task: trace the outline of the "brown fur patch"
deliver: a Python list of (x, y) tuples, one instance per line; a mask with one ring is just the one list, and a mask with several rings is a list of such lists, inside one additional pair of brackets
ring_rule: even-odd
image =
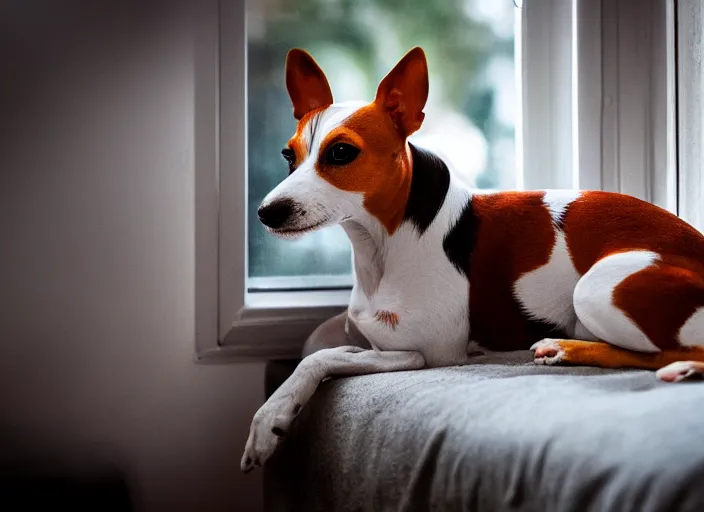
[(472, 200), (472, 207), (477, 219), (476, 243), (470, 259), (470, 302), (469, 306), (472, 338), (487, 348), (494, 350), (506, 350), (525, 349), (534, 342), (546, 337), (555, 337), (556, 332), (551, 325), (531, 320), (523, 313), (513, 294), (513, 285), (522, 275), (538, 268), (548, 262), (556, 239), (551, 214), (543, 202), (545, 192), (501, 192), (503, 193), (475, 195)]
[(671, 213), (652, 204), (627, 195), (621, 195), (598, 191), (589, 191), (584, 193), (570, 204), (564, 216), (563, 224), (567, 244), (577, 271), (583, 275), (598, 260), (610, 254), (623, 251), (640, 249), (653, 251), (663, 255), (677, 255), (689, 258), (704, 265), (704, 236), (691, 226)]
[(392, 312), (384, 310), (378, 310), (375, 316), (376, 320), (382, 323), (393, 330), (395, 330), (399, 323), (399, 317), (397, 313)]
[(375, 102), (386, 111), (392, 120), (397, 130), (402, 136), (407, 137), (420, 128), (425, 116), (422, 111), (425, 105), (429, 90), (428, 70), (425, 54), (421, 48), (417, 47), (409, 51), (386, 76), (379, 85)]
[(327, 78), (315, 61), (308, 53), (300, 49), (292, 49), (287, 53), (285, 72), (286, 85), (293, 107), (293, 114), (296, 119), (301, 119), (312, 110), (332, 104), (333, 98)]
[[(677, 265), (671, 264), (666, 256), (664, 260), (633, 274), (628, 277), (614, 289), (612, 301), (614, 305), (624, 312), (656, 346), (662, 350), (677, 350), (680, 346), (677, 337), (680, 329), (691, 315), (700, 307), (704, 306), (704, 271), (695, 269), (702, 266), (692, 262), (689, 266), (680, 258), (675, 260)], [(704, 339), (700, 341), (704, 344)]]
[[(389, 234), (393, 234), (403, 220), (405, 208), (409, 196), (412, 176), (412, 166), (410, 151), (404, 138), (399, 135), (391, 118), (375, 102), (361, 108), (347, 119), (342, 125), (332, 130), (323, 140), (315, 169), (321, 177), (339, 189), (363, 194), (363, 203), (368, 212), (378, 219)], [(330, 166), (325, 163), (324, 154), (331, 144), (345, 142), (360, 148), (360, 153), (354, 161), (346, 166)]]

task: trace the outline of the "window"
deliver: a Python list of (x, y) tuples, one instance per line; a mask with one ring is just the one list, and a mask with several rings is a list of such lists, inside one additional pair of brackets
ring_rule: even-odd
[[(695, 84), (688, 90), (679, 80), (679, 111), (675, 100), (678, 75), (689, 73), (691, 84), (700, 83), (701, 69), (674, 57), (676, 47), (688, 44), (681, 29), (677, 46), (674, 2), (666, 0), (617, 0), (599, 3), (590, 0), (261, 0), (211, 0), (204, 2), (196, 47), (196, 209), (197, 335), (199, 360), (297, 357), (305, 337), (326, 318), (345, 309), (351, 282), (351, 248), (340, 228), (329, 228), (295, 242), (278, 240), (264, 232), (255, 212), (263, 197), (287, 174), (279, 152), (296, 127), (283, 78), (285, 53), (293, 46), (309, 50), (327, 74), (336, 100), (373, 99), (378, 81), (411, 46), (421, 45), (428, 54), (431, 88), (423, 129), (413, 139), (441, 154), (472, 187), (489, 189), (577, 188), (622, 191), (677, 211), (679, 202), (693, 219), (701, 219), (696, 197), (689, 191), (704, 182), (701, 174), (677, 177), (677, 160), (689, 159), (701, 170), (701, 104)], [(675, 125), (699, 141), (689, 149), (677, 144)], [(702, 0), (676, 0), (692, 9)], [(701, 27), (702, 19), (690, 16), (687, 22)], [(683, 98), (695, 109), (683, 114)], [(696, 63), (696, 49), (689, 59)]]

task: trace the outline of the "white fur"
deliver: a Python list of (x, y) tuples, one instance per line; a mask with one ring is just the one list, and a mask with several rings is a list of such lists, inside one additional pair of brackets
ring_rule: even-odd
[[(514, 284), (514, 295), (525, 313), (532, 318), (552, 323), (560, 327), (567, 336), (582, 340), (593, 340), (597, 339), (579, 320), (575, 311), (573, 301), (574, 290), (580, 277), (572, 261), (563, 232), (555, 227), (555, 241), (549, 261), (544, 265), (520, 277)], [(543, 201), (550, 212), (554, 224), (558, 223), (569, 204), (580, 196), (581, 192), (570, 190), (547, 190)]]
[[(471, 194), (453, 178), (443, 206), (421, 238), (412, 223), (403, 223), (392, 236), (386, 236), (381, 229), (355, 227), (354, 231), (346, 227), (352, 243), (358, 278), (353, 290), (349, 310), (350, 319), (375, 348), (382, 350), (416, 350), (422, 353), (428, 366), (446, 366), (465, 362), (469, 332), (468, 312), (469, 286), (467, 281), (446, 257), (442, 245), (443, 237), (459, 216)], [(376, 320), (376, 314), (380, 309), (398, 314), (399, 322), (394, 330)], [(374, 219), (369, 219), (370, 224), (379, 223)], [(370, 272), (361, 269), (374, 269), (372, 277)]]
[(531, 352), (542, 348), (551, 350), (551, 355), (546, 355), (536, 356), (534, 361), (536, 364), (547, 365), (556, 365), (560, 364), (565, 354), (564, 349), (559, 345), (560, 339), (545, 338), (535, 343), (530, 348)]
[(575, 287), (580, 277), (573, 264), (566, 244), (564, 232), (558, 231), (550, 259), (545, 265), (520, 277), (514, 284), (514, 295), (527, 314), (533, 318), (550, 322), (562, 328), (568, 336), (574, 336), (577, 319), (572, 299)]
[(579, 280), (574, 292), (574, 304), (575, 310), (582, 324), (599, 338), (622, 348), (643, 352), (660, 352), (659, 348), (618, 308), (612, 302), (613, 290), (627, 277), (652, 265), (659, 257), (656, 253), (648, 251), (632, 251), (610, 255), (600, 260)]
[(584, 325), (578, 317), (577, 319), (574, 328), (572, 337), (577, 340), (592, 341), (597, 341), (599, 338), (589, 331)]
[(698, 373), (700, 374), (704, 374), (704, 369), (702, 363), (691, 361), (676, 361), (656, 371), (656, 377), (657, 379), (669, 382), (678, 382)]
[(704, 307), (701, 307), (691, 315), (683, 325), (679, 332), (678, 337), (680, 344), (686, 346), (704, 345)]
[(561, 190), (551, 189), (546, 191), (543, 201), (549, 210), (552, 216), (553, 222), (557, 223), (564, 213), (569, 204), (581, 196), (581, 191), (571, 190)]

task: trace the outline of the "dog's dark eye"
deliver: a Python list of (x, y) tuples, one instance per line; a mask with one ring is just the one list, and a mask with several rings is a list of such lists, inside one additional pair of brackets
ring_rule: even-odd
[(292, 149), (288, 148), (284, 148), (281, 152), (284, 158), (288, 163), (289, 171), (289, 173), (292, 173), (295, 169), (294, 164), (295, 166), (295, 153)]
[(326, 164), (339, 166), (348, 164), (355, 160), (361, 150), (349, 144), (343, 143), (336, 143), (328, 149), (325, 155)]

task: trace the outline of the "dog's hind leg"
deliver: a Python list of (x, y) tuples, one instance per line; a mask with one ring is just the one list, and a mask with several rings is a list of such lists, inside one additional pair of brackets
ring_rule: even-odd
[[(704, 347), (694, 347), (663, 351), (652, 353), (646, 353), (623, 349), (601, 341), (590, 341), (559, 339), (545, 339), (530, 347), (535, 353), (535, 363), (546, 365), (569, 365), (592, 366), (607, 368), (629, 368), (655, 370), (660, 370), (657, 375), (661, 380), (674, 381), (700, 373), (704, 372)], [(679, 374), (681, 378), (675, 378), (675, 374)], [(683, 361), (690, 358), (694, 361)]]
[(704, 277), (701, 265), (683, 258), (664, 257), (650, 251), (632, 251), (607, 256), (595, 264), (579, 281), (574, 292), (574, 306), (579, 320), (588, 331), (603, 342), (586, 342), (574, 340), (544, 340), (534, 345), (537, 364), (573, 364), (617, 368), (627, 367), (659, 370), (657, 376), (663, 380), (674, 381), (704, 372)]
[(367, 350), (354, 346), (344, 346), (335, 348), (322, 349), (303, 359), (294, 372), (272, 395), (266, 403), (258, 410), (253, 419), (241, 464), (241, 469), (246, 472), (258, 465), (262, 465), (274, 452), (281, 438), (286, 435), (294, 419), (310, 399), (321, 382), (331, 377), (360, 375), (367, 374), (420, 369), (426, 364), (421, 352), (405, 351), (385, 351)]

